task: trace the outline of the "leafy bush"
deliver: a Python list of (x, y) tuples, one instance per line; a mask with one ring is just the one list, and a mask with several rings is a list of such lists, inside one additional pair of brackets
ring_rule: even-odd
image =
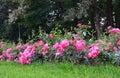
[[(54, 61), (61, 62), (70, 62), (76, 64), (84, 64), (93, 65), (104, 64), (102, 65), (109, 64), (120, 65), (120, 29), (116, 28), (113, 28), (109, 27), (107, 32), (106, 33), (110, 35), (104, 35), (98, 40), (92, 40), (92, 43), (90, 38), (89, 42), (88, 40), (84, 40), (85, 37), (82, 35), (85, 35), (80, 33), (82, 32), (86, 32), (80, 29), (82, 28), (77, 29), (81, 32), (79, 33), (75, 33), (71, 32), (62, 34), (62, 33), (60, 30), (57, 34), (57, 29), (53, 30), (50, 35), (43, 32), (39, 32), (42, 33), (38, 36), (40, 36), (39, 40), (31, 44), (32, 43), (21, 44), (17, 45), (17, 46), (5, 48), (5, 46), (3, 46), (3, 42), (0, 43), (1, 51), (0, 55), (0, 59), (1, 61), (4, 60), (17, 62), (23, 64), (30, 64), (35, 61), (44, 62), (56, 62)], [(80, 23), (79, 26), (81, 26)], [(43, 33), (45, 34), (42, 34)]]

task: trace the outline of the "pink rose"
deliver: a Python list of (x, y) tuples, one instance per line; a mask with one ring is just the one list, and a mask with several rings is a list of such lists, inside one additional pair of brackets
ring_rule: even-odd
[(77, 51), (80, 50), (84, 51), (85, 49), (85, 41), (83, 40), (77, 40), (75, 44), (74, 44)]
[(107, 51), (110, 49), (107, 47), (105, 47), (104, 50)]
[(98, 46), (94, 45), (96, 46), (91, 47), (88, 52), (88, 57), (93, 59), (93, 58), (97, 57), (100, 52), (100, 48), (99, 50)]
[(54, 37), (53, 34), (49, 34), (49, 38), (53, 39), (52, 38)]
[(67, 48), (65, 47), (69, 46), (69, 40), (65, 39), (66, 40), (62, 40), (60, 43), (60, 44), (62, 48)]
[(120, 37), (117, 42), (117, 45), (120, 46)]
[(119, 49), (117, 47), (113, 47), (113, 50), (116, 51)]
[(79, 23), (75, 26), (80, 27), (82, 25)]

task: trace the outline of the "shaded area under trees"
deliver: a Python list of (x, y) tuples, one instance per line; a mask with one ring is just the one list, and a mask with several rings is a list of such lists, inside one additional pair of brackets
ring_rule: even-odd
[[(30, 1), (22, 0), (17, 1), (15, 0), (1, 0), (0, 3), (0, 34), (0, 38), (5, 40), (6, 39), (12, 41), (16, 41), (16, 42), (21, 38), (24, 42), (29, 38), (27, 37), (32, 35), (32, 30), (37, 35), (40, 30), (39, 28), (40, 28), (48, 33), (50, 33), (51, 30), (56, 27), (56, 24), (60, 24), (61, 25), (60, 29), (65, 28), (66, 28), (69, 30), (71, 29), (69, 28), (76, 26), (76, 24), (80, 22), (81, 24), (91, 25), (91, 29), (87, 30), (90, 31), (93, 29), (96, 30), (97, 34), (94, 35), (98, 38), (107, 26), (112, 25), (110, 26), (116, 27), (120, 27), (120, 19), (119, 21), (120, 15), (120, 0), (28, 0)], [(104, 19), (103, 23), (101, 23), (103, 17)], [(90, 24), (89, 23), (90, 21)]]

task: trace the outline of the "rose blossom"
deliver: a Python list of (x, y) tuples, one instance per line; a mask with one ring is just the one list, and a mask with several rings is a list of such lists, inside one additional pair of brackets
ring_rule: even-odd
[(88, 57), (93, 59), (93, 58), (97, 57), (100, 52), (100, 48), (99, 50), (98, 46), (94, 45), (96, 46), (91, 47), (88, 52)]

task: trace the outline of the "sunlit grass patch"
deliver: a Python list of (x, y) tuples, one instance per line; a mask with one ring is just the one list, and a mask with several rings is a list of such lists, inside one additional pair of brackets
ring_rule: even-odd
[(9, 63), (4, 62), (0, 62), (0, 78), (118, 78), (120, 77), (120, 73), (118, 72), (120, 72), (119, 67), (111, 66), (113, 65), (101, 66), (92, 66), (80, 65), (76, 65), (76, 66), (70, 63), (53, 63), (55, 64), (47, 63), (43, 64), (39, 63), (34, 63), (30, 65), (23, 65), (11, 62)]

